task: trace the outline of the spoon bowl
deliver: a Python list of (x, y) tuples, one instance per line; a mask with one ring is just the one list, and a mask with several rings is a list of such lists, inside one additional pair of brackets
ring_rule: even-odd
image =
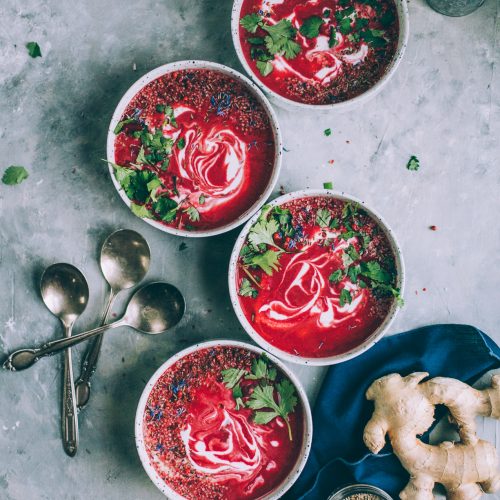
[(41, 293), (44, 303), (51, 312), (62, 321), (65, 327), (73, 323), (79, 315), (81, 315), (85, 309), (89, 298), (89, 289), (84, 276), (78, 269), (69, 264), (60, 263), (52, 265), (45, 270), (41, 279)]
[(134, 231), (126, 229), (120, 229), (108, 236), (103, 245), (101, 250), (100, 263), (103, 275), (110, 286), (115, 292), (131, 288), (141, 281), (148, 271), (150, 262), (150, 249), (145, 239), (138, 233)]

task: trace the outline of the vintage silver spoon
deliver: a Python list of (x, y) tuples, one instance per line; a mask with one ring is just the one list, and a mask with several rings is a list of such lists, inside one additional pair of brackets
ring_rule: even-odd
[[(116, 296), (123, 290), (129, 289), (141, 282), (149, 269), (150, 259), (150, 249), (145, 239), (137, 232), (125, 229), (120, 229), (108, 236), (101, 249), (100, 264), (103, 275), (110, 286), (110, 292), (101, 323), (101, 326), (107, 323), (108, 315)], [(96, 369), (103, 338), (103, 336), (99, 334), (89, 346), (83, 359), (80, 376), (75, 385), (77, 408), (82, 409), (89, 401), (91, 385), (90, 380)]]
[(10, 355), (4, 364), (4, 368), (15, 371), (29, 368), (41, 358), (61, 351), (102, 333), (109, 329), (113, 329), (122, 326), (129, 326), (143, 333), (156, 335), (164, 332), (177, 324), (183, 316), (185, 309), (185, 301), (178, 289), (172, 285), (161, 282), (155, 282), (146, 285), (135, 292), (129, 302), (124, 316), (119, 320), (86, 332), (75, 335), (71, 337), (52, 341), (35, 348), (18, 350)]
[[(60, 319), (64, 327), (66, 339), (71, 338), (72, 329), (75, 322), (85, 309), (89, 298), (89, 289), (85, 277), (77, 268), (69, 264), (59, 263), (48, 267), (43, 274), (41, 280), (41, 295), (46, 306), (54, 315)], [(71, 349), (65, 351), (64, 366), (62, 406), (62, 434), (64, 451), (70, 456), (75, 456), (78, 445), (78, 426), (75, 390), (73, 379)]]

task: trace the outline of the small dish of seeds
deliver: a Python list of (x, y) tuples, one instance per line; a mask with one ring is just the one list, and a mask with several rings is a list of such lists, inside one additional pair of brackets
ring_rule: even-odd
[(328, 500), (393, 500), (390, 495), (377, 487), (365, 484), (355, 484), (353, 485), (346, 486), (334, 491), (328, 498)]

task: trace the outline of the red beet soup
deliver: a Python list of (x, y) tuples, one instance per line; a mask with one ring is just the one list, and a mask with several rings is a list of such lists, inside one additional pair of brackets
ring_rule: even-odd
[(278, 349), (297, 356), (319, 358), (343, 354), (363, 343), (381, 324), (388, 314), (395, 300), (400, 300), (395, 259), (388, 238), (377, 222), (358, 204), (327, 196), (317, 196), (297, 199), (271, 208), (264, 208), (258, 220), (250, 229), (238, 259), (236, 277), (239, 300), (246, 319), (260, 336)]
[(257, 77), (271, 90), (284, 97), (296, 102), (318, 105), (330, 104), (348, 100), (365, 92), (382, 78), (393, 58), (397, 48), (399, 33), (398, 15), (394, 0), (244, 0), (241, 8), (239, 36), (245, 59)]
[(186, 498), (196, 500), (204, 498), (234, 500), (259, 498), (276, 490), (297, 464), (304, 439), (304, 414), (294, 386), (284, 373), (265, 356), (241, 347), (231, 346), (206, 347), (186, 355), (169, 367), (155, 384), (148, 398), (143, 423), (145, 447), (151, 464), (162, 479), (172, 490)]
[(186, 230), (209, 229), (220, 227), (235, 220), (251, 207), (266, 189), (273, 171), (276, 147), (269, 116), (256, 95), (240, 81), (219, 71), (204, 69), (189, 69), (169, 72), (146, 85), (132, 98), (115, 130), (115, 175), (132, 204), (132, 209), (137, 215), (157, 220), (168, 226)]

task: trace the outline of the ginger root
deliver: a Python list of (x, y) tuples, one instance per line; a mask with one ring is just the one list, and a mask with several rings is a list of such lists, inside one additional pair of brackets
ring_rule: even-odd
[[(500, 419), (500, 376), (493, 376), (491, 387), (484, 390), (477, 390), (460, 381), (449, 378), (439, 377), (421, 382), (430, 375), (424, 371), (404, 377), (398, 374), (387, 375), (374, 381), (365, 394), (367, 399), (374, 401), (375, 410), (364, 431), (364, 443), (375, 455), (384, 447), (386, 435), (388, 435), (394, 452), (404, 467), (410, 474), (410, 481), (400, 494), (401, 500), (432, 500), (435, 482), (442, 484), (447, 492), (447, 498), (457, 500), (478, 500), (484, 492), (491, 493), (500, 490), (500, 473), (498, 469), (498, 459), (495, 447), (486, 441), (479, 439), (476, 434), (475, 416), (484, 416)], [(434, 421), (434, 409), (437, 404), (447, 405), (452, 422), (457, 424), (460, 441), (456, 443), (444, 442), (436, 446), (423, 443), (419, 437), (429, 429)]]

